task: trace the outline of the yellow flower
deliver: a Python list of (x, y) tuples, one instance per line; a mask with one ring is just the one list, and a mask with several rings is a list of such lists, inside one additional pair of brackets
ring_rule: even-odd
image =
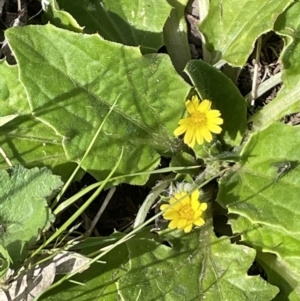
[(181, 119), (180, 118), (179, 125), (175, 130), (174, 133), (175, 136), (179, 136), (185, 133), (184, 139), (184, 143), (193, 148), (196, 142), (201, 145), (204, 141), (211, 142), (212, 138), (212, 133), (221, 133), (222, 129), (219, 125), (223, 124), (223, 119), (219, 117), (221, 114), (219, 110), (211, 110), (211, 101), (207, 100), (200, 101), (198, 96), (193, 96), (191, 100), (187, 100), (185, 104), (189, 115), (189, 117)]
[(196, 190), (189, 195), (187, 191), (176, 192), (172, 198), (170, 199), (169, 204), (165, 204), (160, 206), (160, 210), (166, 210), (163, 214), (163, 218), (167, 220), (171, 220), (168, 226), (169, 229), (183, 229), (186, 234), (192, 230), (193, 225), (201, 226), (205, 223), (202, 217), (203, 212), (207, 209), (207, 203), (202, 203), (197, 199), (199, 199), (200, 191)]

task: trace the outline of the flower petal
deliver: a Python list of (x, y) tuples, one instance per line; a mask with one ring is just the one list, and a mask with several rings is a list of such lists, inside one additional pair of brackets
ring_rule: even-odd
[(176, 203), (171, 207), (175, 210), (173, 211), (178, 211), (176, 212), (180, 211), (180, 210), (182, 207), (181, 201), (177, 201), (177, 203)]
[(181, 219), (177, 220), (177, 228), (179, 229), (183, 229), (187, 224), (187, 220), (185, 219)]
[(212, 103), (208, 100), (203, 100), (198, 107), (198, 111), (202, 112), (206, 112), (210, 110), (211, 104)]
[(190, 205), (190, 198), (186, 193), (186, 197), (183, 199), (182, 200), (181, 202), (180, 202), (182, 206)]
[(191, 100), (193, 104), (197, 111), (198, 106), (199, 108), (200, 102), (200, 101), (197, 95), (193, 95)]
[(200, 210), (200, 205), (199, 203), (199, 207), (194, 213), (194, 220), (195, 220), (202, 216), (203, 214), (203, 212), (204, 211)]
[(186, 133), (184, 137), (184, 143), (186, 144), (192, 148), (193, 148), (195, 144), (195, 139), (196, 141), (194, 131), (193, 129), (188, 129), (186, 132)]
[(174, 204), (175, 203), (179, 200), (177, 196), (177, 194), (175, 194), (175, 196), (171, 198), (170, 199), (169, 201), (170, 205)]
[(219, 110), (211, 110), (206, 113), (207, 117), (207, 118), (211, 119), (209, 118), (216, 118), (220, 116), (221, 114)]
[(185, 197), (185, 193), (183, 192), (176, 192), (172, 198), (170, 200), (170, 204), (173, 204), (181, 201), (182, 198)]
[(200, 195), (200, 191), (197, 189), (198, 190), (194, 190), (191, 195), (190, 198), (191, 196), (192, 202), (194, 200), (198, 201)]
[(175, 197), (179, 200), (183, 198), (187, 195), (186, 191), (181, 191), (176, 193), (175, 192)]
[(172, 206), (171, 208), (175, 211), (179, 211), (182, 207), (182, 198), (185, 197), (185, 193), (184, 192), (182, 193), (175, 193), (174, 197), (169, 200), (171, 201), (169, 201)]
[(173, 220), (168, 224), (168, 228), (170, 229), (174, 229), (178, 227), (177, 226), (178, 220)]
[(223, 124), (223, 119), (221, 118), (215, 118), (211, 119), (207, 122), (210, 123), (210, 122), (218, 125), (219, 125)]
[(200, 208), (203, 212), (204, 211), (206, 210), (208, 206), (207, 207), (207, 203), (201, 203)]
[(204, 127), (206, 128), (202, 128), (201, 131), (201, 133), (203, 137), (207, 142), (211, 142), (212, 138), (211, 132), (207, 129), (209, 128)]
[(177, 137), (183, 134), (188, 128), (186, 125), (181, 125), (179, 126), (175, 129), (173, 133), (175, 137), (176, 135)]
[(192, 209), (196, 212), (198, 209), (199, 211), (200, 206), (200, 202), (196, 199), (192, 199), (191, 204)]
[(186, 108), (189, 114), (190, 115), (194, 114), (197, 110), (197, 105), (195, 105), (195, 103), (190, 101), (189, 99), (187, 102), (186, 100), (185, 106), (186, 104)]
[(189, 224), (185, 227), (183, 228), (185, 229), (183, 229), (185, 233), (187, 233), (191, 232), (193, 225), (194, 224)]
[(163, 214), (163, 218), (167, 220), (179, 219), (180, 217), (179, 213), (178, 212), (174, 210), (169, 210), (171, 211), (168, 211), (164, 213)]
[(200, 130), (196, 131), (196, 140), (199, 145), (202, 145), (204, 143), (203, 136)]
[(204, 225), (205, 222), (203, 218), (199, 218), (193, 222), (195, 224), (193, 225), (200, 226)]
[(167, 209), (170, 205), (166, 204), (164, 204), (160, 206), (160, 210), (163, 211)]
[(189, 117), (181, 119), (180, 119), (178, 123), (180, 125), (190, 126), (191, 124), (191, 118)]
[(187, 145), (188, 144), (192, 141), (193, 135), (193, 131), (189, 128), (186, 132), (184, 137), (184, 141)]
[(214, 123), (209, 123), (207, 126), (208, 130), (212, 132), (213, 133), (217, 133), (217, 134), (221, 133), (222, 129), (222, 128), (217, 125), (213, 124)]

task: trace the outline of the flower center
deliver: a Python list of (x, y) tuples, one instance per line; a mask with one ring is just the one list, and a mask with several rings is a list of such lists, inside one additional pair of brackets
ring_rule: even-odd
[(198, 125), (203, 126), (207, 124), (207, 119), (205, 114), (201, 112), (197, 112), (193, 114), (189, 117), (191, 117), (191, 121), (194, 125)]
[(190, 207), (192, 206), (186, 205), (182, 207), (181, 208), (179, 211), (180, 217), (186, 219), (190, 220), (194, 219), (194, 210)]

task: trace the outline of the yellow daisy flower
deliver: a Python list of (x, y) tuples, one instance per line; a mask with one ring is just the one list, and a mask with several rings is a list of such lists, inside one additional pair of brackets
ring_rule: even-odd
[(175, 136), (179, 136), (185, 133), (184, 138), (184, 143), (193, 148), (196, 141), (200, 145), (204, 143), (204, 140), (211, 143), (212, 137), (212, 133), (221, 133), (222, 129), (219, 125), (223, 124), (223, 120), (224, 119), (220, 118), (221, 114), (219, 110), (211, 110), (211, 101), (207, 100), (207, 99), (200, 102), (199, 98), (196, 95), (192, 97), (192, 100), (187, 100), (185, 104), (189, 115), (189, 117), (181, 119), (180, 118), (179, 125), (175, 130), (174, 133)]
[(203, 213), (207, 208), (207, 203), (202, 203), (197, 199), (199, 199), (200, 191), (196, 190), (189, 195), (187, 191), (176, 192), (173, 197), (169, 200), (169, 204), (165, 204), (160, 206), (160, 210), (166, 210), (163, 214), (163, 218), (167, 220), (171, 220), (168, 226), (169, 229), (183, 229), (186, 234), (191, 231), (194, 225), (198, 226), (202, 226), (205, 222), (202, 217)]

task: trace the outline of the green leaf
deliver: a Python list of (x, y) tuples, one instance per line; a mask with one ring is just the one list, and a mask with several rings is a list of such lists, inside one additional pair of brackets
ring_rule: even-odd
[(17, 114), (12, 114), (8, 115), (5, 116), (1, 117), (0, 118), (0, 127), (14, 119), (19, 115)]
[[(115, 165), (123, 147), (124, 155), (115, 175), (125, 175), (140, 171), (152, 170), (159, 164), (160, 154), (169, 155), (177, 146), (173, 138), (173, 131), (176, 127), (184, 109), (184, 100), (190, 88), (177, 73), (166, 55), (150, 55), (142, 56), (138, 48), (128, 47), (103, 40), (97, 35), (86, 35), (70, 32), (47, 25), (12, 28), (6, 32), (9, 43), (15, 55), (20, 71), (20, 77), (25, 87), (33, 113), (36, 119), (51, 127), (62, 141), (67, 157), (76, 163), (82, 156), (112, 104), (117, 100), (117, 106), (110, 115), (91, 152), (83, 163), (82, 167), (100, 180), (104, 179)], [(123, 180), (131, 183), (142, 184), (147, 180), (148, 175), (133, 179), (129, 177)], [(37, 64), (39, 68), (39, 77), (33, 77)], [(56, 45), (56, 51), (47, 51)]]
[[(166, 231), (158, 235), (149, 232), (149, 228), (145, 228), (130, 240), (114, 249), (104, 257), (105, 263), (92, 265), (90, 269), (74, 277), (75, 280), (85, 284), (84, 286), (71, 284), (66, 282), (61, 286), (49, 291), (40, 300), (48, 301), (57, 300), (85, 300), (88, 293), (90, 299), (96, 299), (116, 300), (120, 298), (125, 301), (138, 300), (172, 300), (176, 301), (195, 300), (221, 300), (223, 295), (230, 300), (269, 300), (276, 295), (278, 290), (264, 282), (260, 277), (249, 277), (246, 272), (255, 257), (255, 251), (245, 246), (232, 245), (228, 239), (215, 237), (209, 224), (188, 234), (184, 235), (182, 231)], [(85, 250), (85, 252), (92, 252), (99, 249), (99, 246)], [(96, 238), (93, 243), (101, 240)]]
[(17, 66), (9, 66), (5, 60), (0, 60), (0, 114), (2, 118), (7, 115), (11, 115), (16, 113), (20, 114), (30, 114), (30, 109), (27, 100), (25, 91), (23, 86), (18, 79), (18, 70)]
[[(75, 168), (75, 164), (67, 161), (65, 153), (62, 147), (61, 137), (57, 136), (52, 129), (29, 115), (23, 115), (15, 119), (8, 124), (0, 128), (0, 143), (8, 158), (14, 163), (21, 163), (29, 167), (40, 166), (47, 166), (53, 170), (56, 173), (60, 174), (65, 180)], [(3, 158), (0, 158), (0, 163), (2, 168), (8, 167)]]
[[(199, 164), (195, 159), (195, 157), (185, 152), (181, 152), (173, 156), (170, 162), (170, 167), (179, 167), (179, 166), (183, 167), (187, 167), (199, 165)], [(199, 170), (198, 168), (196, 169), (185, 169), (178, 171), (173, 171), (176, 173), (183, 174), (187, 174), (195, 177), (199, 174)]]
[(233, 0), (229, 1), (217, 0), (211, 0), (208, 14), (204, 21), (200, 24), (199, 29), (205, 37), (206, 47), (212, 54), (211, 60), (210, 64), (214, 64), (222, 60), (224, 60), (233, 66), (238, 66), (242, 67), (246, 62), (253, 49), (255, 41), (261, 35), (273, 29), (273, 25), (277, 18), (293, 1), (291, 0), (280, 1), (266, 0), (253, 1), (243, 0)]
[(293, 275), (290, 275), (290, 270), (285, 267), (283, 262), (275, 255), (270, 253), (266, 253), (258, 252), (256, 259), (263, 269), (268, 276), (268, 282), (279, 287), (280, 287), (280, 291), (276, 297), (271, 301), (282, 301), (280, 300), (299, 301), (299, 285), (297, 288), (297, 282), (293, 279)]
[(59, 9), (59, 7), (56, 0), (50, 0), (50, 3), (46, 7), (45, 13), (43, 15), (43, 19), (47, 21), (49, 21), (54, 25), (61, 28), (76, 32), (82, 32), (84, 27), (80, 27), (80, 26), (74, 18), (67, 12)]
[(1, 191), (0, 206), (0, 226), (1, 224), (0, 242), (1, 246), (5, 247), (9, 253), (15, 266), (27, 255), (27, 248), (34, 244), (42, 231), (49, 227), (54, 218), (48, 206), (47, 201), (63, 184), (58, 176), (53, 175), (48, 169), (44, 168), (41, 169), (35, 168), (28, 170), (20, 166), (16, 166), (7, 171), (0, 170), (0, 187)]
[[(0, 144), (8, 158), (15, 164), (20, 163), (27, 166), (47, 166), (57, 173), (61, 175), (63, 179), (67, 179), (74, 169), (76, 164), (67, 161), (64, 150), (62, 146), (62, 139), (49, 126), (42, 123), (32, 114), (26, 95), (24, 88), (18, 79), (18, 70), (17, 66), (9, 66), (3, 59), (0, 63), (0, 109), (1, 119), (15, 116), (10, 122), (5, 124), (0, 127)], [(0, 155), (0, 168), (7, 168), (7, 163)]]
[(213, 109), (218, 109), (221, 113), (224, 123), (221, 127), (223, 129), (221, 134), (217, 136), (223, 138), (227, 144), (236, 145), (240, 144), (243, 135), (246, 129), (246, 112), (247, 108), (246, 103), (237, 88), (232, 82), (231, 80), (221, 73), (215, 68), (204, 62), (199, 60), (192, 60), (187, 65), (185, 70), (191, 79), (197, 90), (202, 100), (207, 99), (212, 101)]
[(7, 250), (1, 245), (0, 246), (0, 278), (4, 276), (7, 272), (9, 268), (11, 261), (11, 259)]
[[(299, 256), (300, 240), (299, 231), (300, 225), (299, 194), (300, 172), (299, 157), (298, 153), (300, 137), (299, 128), (290, 126), (280, 123), (275, 123), (266, 129), (251, 135), (241, 154), (242, 159), (240, 167), (236, 166), (233, 172), (220, 180), (220, 188), (217, 200), (222, 206), (227, 208), (232, 217), (230, 221), (234, 233), (241, 233), (242, 239), (248, 245), (267, 253), (276, 255), (276, 266), (273, 272), (280, 273), (284, 280), (279, 287), (289, 293), (292, 289), (300, 299), (299, 287), (300, 271)], [(291, 168), (284, 173), (277, 179), (279, 170), (278, 163), (290, 162)], [(287, 282), (290, 289), (285, 288)], [(269, 275), (274, 278), (274, 273)], [(284, 300), (288, 299), (287, 295)]]
[(172, 62), (178, 73), (184, 76), (183, 70), (187, 63), (191, 58), (191, 53), (188, 41), (187, 26), (185, 16), (185, 11), (188, 0), (169, 0), (168, 2), (174, 7), (171, 12), (170, 15), (165, 24), (163, 34), (164, 32), (164, 43), (166, 47), (168, 53), (171, 58)]
[(281, 56), (281, 60), (283, 65), (282, 78), (283, 86), (274, 100), (251, 117), (250, 120), (253, 124), (253, 130), (261, 130), (269, 126), (270, 124), (286, 115), (299, 112), (300, 110), (300, 76), (299, 72), (300, 64), (299, 60), (300, 52), (300, 41), (298, 37), (300, 35), (299, 20), (298, 15), (300, 11), (300, 2), (295, 2), (285, 13), (280, 16), (275, 24), (274, 28), (277, 33), (283, 36), (285, 42), (285, 46)]
[(163, 44), (163, 27), (170, 13), (171, 8), (166, 1), (154, 0), (134, 0), (116, 1), (104, 0), (100, 2), (95, 0), (70, 1), (66, 0), (58, 0), (59, 6), (70, 13), (84, 29), (85, 33), (99, 33), (104, 39), (120, 43), (126, 45), (141, 47), (142, 53), (156, 52)]

